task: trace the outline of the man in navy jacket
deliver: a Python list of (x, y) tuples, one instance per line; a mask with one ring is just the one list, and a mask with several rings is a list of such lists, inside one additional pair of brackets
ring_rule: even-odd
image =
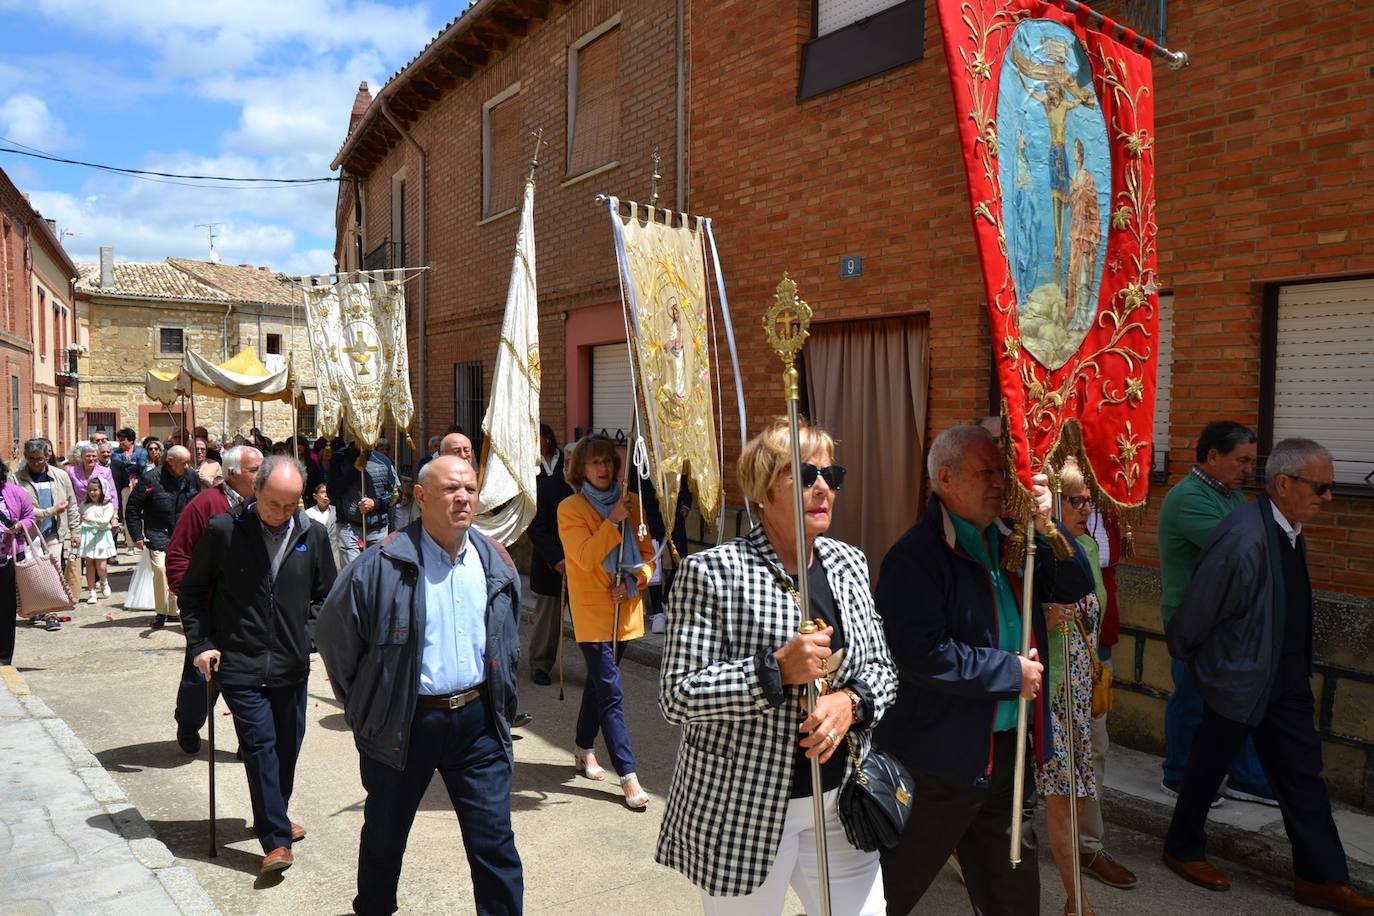
[[(1001, 569), (1003, 545), (1011, 532), (1001, 519), (1006, 481), (1001, 451), (995, 438), (980, 426), (959, 426), (942, 433), (931, 446), (927, 467), (934, 494), (923, 518), (892, 547), (881, 566), (876, 602), (899, 677), (898, 700), (877, 728), (875, 742), (898, 757), (912, 773), (914, 802), (907, 830), (897, 848), (883, 851), (882, 863), (888, 912), (904, 916), (913, 908), (949, 856), (957, 848), (971, 904), (981, 914), (1037, 914), (1040, 898), (1035, 838), (1031, 823), (1035, 805), (1032, 755), (1027, 756), (1020, 869), (1010, 868), (1009, 857), (1018, 696), (1031, 700), (1029, 729), (1035, 752), (1043, 761), (1052, 751), (1048, 698), (1040, 692), (1043, 670), (1035, 647), (1028, 658), (1019, 655), (1021, 576)], [(1088, 561), (1072, 537), (1063, 532), (1074, 554), (1058, 561), (1047, 539), (1051, 501), (1044, 476), (1036, 477), (1033, 493), (1037, 536), (1032, 647), (1048, 645), (1041, 602), (1074, 603), (1095, 587)]]

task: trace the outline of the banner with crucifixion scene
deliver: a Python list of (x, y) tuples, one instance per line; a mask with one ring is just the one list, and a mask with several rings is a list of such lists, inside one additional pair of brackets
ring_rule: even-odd
[(389, 417), (403, 430), (410, 425), (414, 411), (409, 381), (404, 280), (386, 278), (384, 270), (336, 275), (308, 278), (304, 286), (308, 331), (319, 391), (318, 424), (322, 434), (333, 436), (345, 428), (363, 450), (373, 448)]
[(1075, 3), (1075, 14), (1045, 0), (938, 0), (992, 335), (995, 368), (1003, 396), (1009, 455), (1024, 496), (1032, 475), (1069, 452), (1085, 462), (1092, 484), (1118, 509), (1139, 508), (1147, 497), (1158, 346), (1157, 327), (1154, 104), (1149, 42)]

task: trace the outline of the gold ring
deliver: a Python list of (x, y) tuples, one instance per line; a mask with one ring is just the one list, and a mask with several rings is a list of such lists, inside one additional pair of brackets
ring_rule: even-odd
[(829, 743), (833, 745), (837, 743), (838, 739), (834, 731), (830, 731), (828, 734)]

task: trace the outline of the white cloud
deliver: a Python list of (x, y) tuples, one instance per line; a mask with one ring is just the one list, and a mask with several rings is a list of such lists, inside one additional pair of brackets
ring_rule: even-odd
[(50, 151), (69, 147), (73, 142), (63, 121), (50, 111), (46, 103), (41, 99), (28, 93), (17, 93), (0, 102), (0, 135), (17, 143)]

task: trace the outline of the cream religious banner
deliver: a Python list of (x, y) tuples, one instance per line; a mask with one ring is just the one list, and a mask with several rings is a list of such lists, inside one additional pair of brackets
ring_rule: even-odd
[(535, 246), (533, 221), (534, 181), (526, 181), (511, 276), (488, 407), (482, 423), (484, 453), (478, 499), (478, 513), (472, 522), (478, 530), (503, 544), (512, 544), (532, 522), (536, 508), (536, 479), (539, 462), (540, 373)]
[(410, 425), (414, 412), (409, 379), (404, 290), (403, 280), (385, 278), (385, 270), (307, 278), (305, 285), (307, 324), (319, 391), (318, 426), (323, 435), (335, 435), (345, 428), (363, 450), (373, 448), (389, 416), (402, 430)]
[(714, 525), (721, 503), (720, 461), (718, 452), (714, 401), (703, 221), (627, 202), (628, 215), (621, 214), (618, 200), (609, 200), (621, 273), (633, 335), (632, 358), (647, 420), (651, 474), (665, 521), (675, 519), (681, 479), (686, 478), (703, 520)]

